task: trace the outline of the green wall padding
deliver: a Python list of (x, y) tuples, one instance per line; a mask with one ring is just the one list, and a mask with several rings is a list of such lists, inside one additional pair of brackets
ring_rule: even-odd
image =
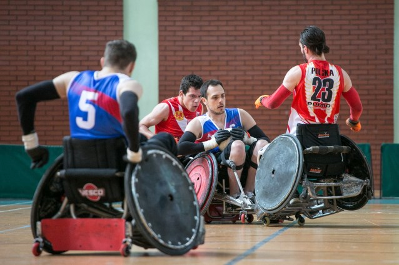
[(399, 197), (399, 144), (385, 143), (381, 145), (381, 197), (385, 198), (390, 197)]
[(367, 160), (371, 167), (372, 163), (371, 148), (370, 144), (366, 143), (360, 143), (358, 144), (357, 145), (361, 151), (362, 151), (365, 156)]
[(42, 176), (47, 169), (59, 155), (63, 152), (63, 148), (60, 146), (46, 146), (49, 151), (49, 160), (47, 164), (41, 168), (31, 170), (30, 167), (31, 162), (30, 157), (26, 154), (23, 145), (0, 145), (0, 198), (17, 198), (32, 199), (37, 186)]

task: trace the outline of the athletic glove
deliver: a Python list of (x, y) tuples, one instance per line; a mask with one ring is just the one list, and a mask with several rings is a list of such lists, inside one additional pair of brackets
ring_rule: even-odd
[(255, 104), (256, 109), (258, 109), (261, 105), (262, 107), (262, 99), (266, 97), (269, 97), (269, 95), (263, 95), (261, 96), (256, 100), (254, 104)]
[(219, 144), (224, 141), (228, 139), (231, 136), (229, 131), (227, 130), (219, 130), (212, 136), (214, 137), (217, 144)]
[(354, 121), (349, 118), (346, 120), (346, 124), (350, 127), (351, 130), (355, 132), (359, 132), (361, 129), (361, 125), (360, 121)]
[(25, 150), (30, 157), (32, 161), (30, 167), (31, 169), (40, 168), (45, 165), (48, 161), (49, 157), (49, 154), (48, 149), (42, 146), (38, 146), (32, 149), (27, 149)]
[(243, 129), (244, 128), (239, 127), (235, 127), (231, 129), (230, 133), (232, 137), (233, 140), (243, 140), (246, 133)]

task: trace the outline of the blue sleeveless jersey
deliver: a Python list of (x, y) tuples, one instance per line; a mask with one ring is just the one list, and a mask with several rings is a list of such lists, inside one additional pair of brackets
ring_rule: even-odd
[[(211, 139), (212, 136), (220, 129), (227, 129), (237, 127), (243, 127), (242, 124), (239, 109), (235, 108), (226, 108), (225, 110), (226, 118), (224, 128), (218, 128), (210, 118), (207, 114), (202, 114), (204, 115), (198, 117), (202, 125), (202, 137), (196, 141), (199, 142), (203, 142)], [(218, 146), (215, 148), (210, 151), (212, 152), (216, 152), (220, 151)]]
[(113, 74), (100, 78), (96, 77), (98, 72), (92, 71), (85, 71), (80, 73), (72, 80), (67, 93), (69, 108), (70, 129), (71, 137), (82, 139), (99, 139), (112, 138), (124, 136), (124, 132), (122, 126), (122, 122), (119, 109), (119, 105), (117, 101), (117, 86), (123, 81), (130, 79), (127, 75), (121, 74)]

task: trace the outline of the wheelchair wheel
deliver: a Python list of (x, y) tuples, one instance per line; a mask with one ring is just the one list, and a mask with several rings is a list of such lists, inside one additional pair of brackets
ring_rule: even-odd
[[(31, 229), (33, 237), (35, 238), (39, 237), (37, 229), (37, 223), (43, 219), (53, 217), (57, 213), (61, 206), (64, 195), (64, 191), (62, 185), (55, 176), (59, 170), (63, 168), (63, 153), (55, 160), (52, 166), (47, 169), (39, 183), (35, 192), (32, 203), (30, 222), (31, 222)], [(43, 250), (49, 253), (54, 254), (59, 254), (65, 251), (53, 251), (51, 243), (44, 238), (43, 245)], [(40, 255), (41, 249), (37, 248), (35, 243), (36, 249), (36, 254)]]
[(366, 158), (356, 144), (349, 138), (341, 134), (341, 139), (342, 145), (348, 146), (352, 148), (352, 150), (347, 156), (347, 164), (346, 169), (349, 174), (354, 176), (357, 178), (365, 180), (367, 179), (370, 181), (370, 185), (363, 188), (362, 193), (354, 197), (339, 199), (337, 199), (337, 206), (345, 210), (357, 210), (361, 208), (367, 204), (368, 200), (372, 198), (372, 187), (373, 175), (371, 167), (368, 162)]
[(188, 177), (187, 173), (180, 162), (177, 158), (164, 149), (146, 146), (142, 146), (143, 154), (143, 160), (136, 166), (129, 164), (125, 173), (125, 194), (127, 198), (128, 206), (133, 218), (133, 244), (141, 246), (145, 248), (156, 248), (166, 254), (171, 255), (182, 255), (198, 245), (199, 231), (201, 227), (201, 219), (197, 198), (193, 188), (193, 184)]
[(216, 189), (217, 183), (217, 172), (218, 168), (216, 159), (212, 153), (201, 153), (196, 156), (186, 165), (185, 169), (187, 172), (190, 179), (193, 183), (195, 192), (197, 196), (198, 201), (201, 215), (204, 215), (212, 201)]
[(302, 174), (303, 162), (303, 156), (301, 144), (295, 136), (288, 134), (283, 134), (274, 139), (267, 148), (266, 151), (260, 160), (256, 174), (255, 185), (256, 203), (261, 212), (272, 213), (276, 213), (285, 207), (295, 192)]

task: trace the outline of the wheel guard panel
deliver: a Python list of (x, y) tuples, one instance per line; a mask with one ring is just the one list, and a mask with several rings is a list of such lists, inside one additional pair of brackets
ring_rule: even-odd
[(274, 139), (270, 144), (260, 160), (256, 174), (255, 187), (257, 206), (265, 212), (274, 213), (278, 211), (286, 205), (291, 198), (296, 188), (302, 173), (303, 159), (301, 145), (296, 137), (288, 134), (284, 134)]

